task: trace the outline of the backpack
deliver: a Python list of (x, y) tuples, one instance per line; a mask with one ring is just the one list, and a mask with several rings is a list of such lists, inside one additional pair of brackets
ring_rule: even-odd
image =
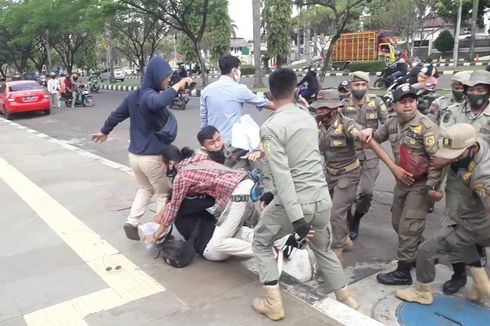
[(158, 254), (154, 257), (157, 258), (161, 255), (163, 259), (167, 264), (177, 268), (181, 268), (189, 265), (192, 261), (196, 252), (195, 249), (195, 241), (198, 235), (200, 228), (200, 220), (198, 220), (188, 240), (177, 240), (172, 237), (170, 231), (166, 237), (155, 245), (158, 250)]

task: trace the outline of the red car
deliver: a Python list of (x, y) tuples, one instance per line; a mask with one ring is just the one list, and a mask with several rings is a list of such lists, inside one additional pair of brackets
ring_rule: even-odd
[(23, 112), (38, 111), (43, 111), (45, 115), (49, 115), (51, 106), (50, 98), (47, 92), (41, 85), (34, 81), (26, 80), (20, 81), (11, 81), (0, 84), (0, 112), (4, 114), (7, 119), (10, 119), (12, 114)]

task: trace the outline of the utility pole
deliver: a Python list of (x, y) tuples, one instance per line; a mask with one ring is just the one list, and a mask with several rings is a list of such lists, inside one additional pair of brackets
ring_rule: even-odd
[(457, 16), (457, 20), (456, 29), (454, 37), (453, 59), (453, 67), (457, 67), (458, 62), (459, 46), (459, 39), (461, 22), (462, 10), (462, 0), (459, 0), (459, 4)]
[(474, 60), (474, 50), (476, 38), (476, 32), (477, 14), (478, 10), (479, 0), (473, 0), (472, 16), (471, 29), (471, 39), (469, 55), (469, 60), (472, 61)]
[(255, 69), (254, 78), (254, 87), (256, 88), (263, 87), (261, 68), (261, 35), (260, 31), (261, 21), (261, 11), (260, 0), (252, 0), (253, 24), (253, 33), (254, 55), (254, 65)]

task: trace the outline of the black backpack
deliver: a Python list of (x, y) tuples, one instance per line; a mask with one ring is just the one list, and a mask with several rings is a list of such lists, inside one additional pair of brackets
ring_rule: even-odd
[(154, 257), (157, 258), (161, 255), (163, 259), (167, 264), (177, 268), (181, 268), (189, 265), (192, 261), (196, 252), (195, 249), (195, 241), (199, 233), (200, 220), (198, 220), (188, 240), (176, 240), (172, 235), (171, 237), (171, 232), (162, 240), (155, 245), (158, 250), (158, 254)]

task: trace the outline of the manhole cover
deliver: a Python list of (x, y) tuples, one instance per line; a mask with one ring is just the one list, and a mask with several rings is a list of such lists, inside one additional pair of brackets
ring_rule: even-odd
[(402, 303), (398, 308), (396, 314), (400, 325), (405, 326), (455, 326), (459, 325), (464, 326), (475, 326), (488, 325), (490, 318), (490, 309), (470, 302), (462, 298), (450, 296), (439, 295), (435, 295), (433, 305), (423, 305), (415, 303)]

